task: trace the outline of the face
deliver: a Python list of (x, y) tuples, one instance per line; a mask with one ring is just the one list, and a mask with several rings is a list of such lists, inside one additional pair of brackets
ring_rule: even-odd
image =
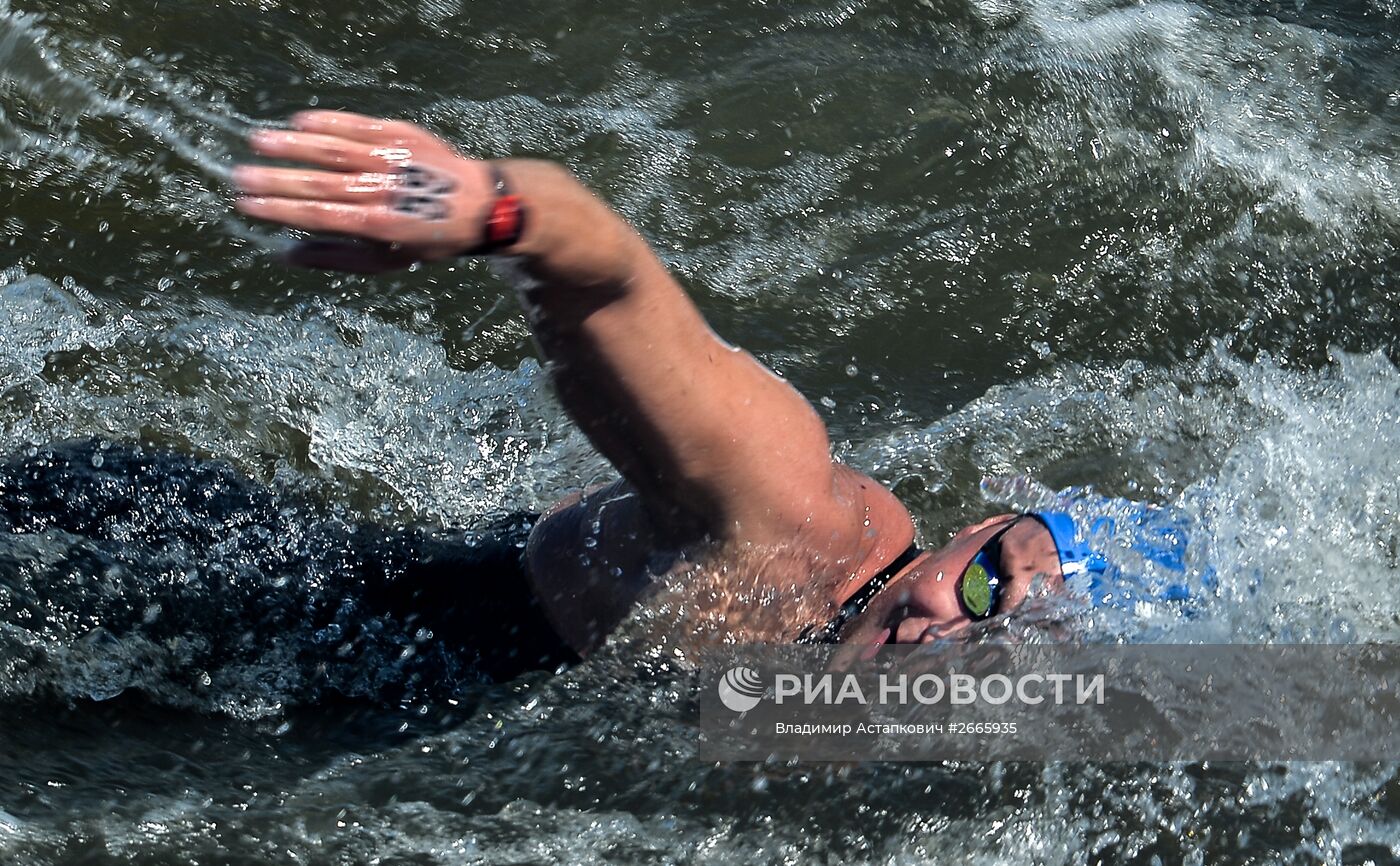
[(915, 643), (932, 641), (965, 628), (974, 621), (958, 594), (959, 579), (975, 555), (985, 544), (1014, 521), (1014, 525), (1000, 538), (1002, 580), (997, 611), (1010, 611), (1026, 597), (1032, 578), (1038, 574), (1060, 575), (1059, 560), (1051, 535), (1038, 520), (1030, 518), (1018, 520), (1016, 515), (1002, 515), (960, 531), (946, 547), (922, 555), (881, 591), (859, 619), (846, 643), (878, 646), (888, 642)]

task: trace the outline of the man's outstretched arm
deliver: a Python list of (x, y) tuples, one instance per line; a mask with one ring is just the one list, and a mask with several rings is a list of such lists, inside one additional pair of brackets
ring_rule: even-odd
[[(255, 134), (254, 149), (262, 155), (316, 166), (315, 170), (241, 166), (236, 175), (244, 213), (295, 227), (396, 245), (368, 252), (369, 264), (444, 259), (481, 246), (486, 217), (497, 194), (492, 165), (524, 207), (523, 231), (516, 242), (495, 252), (511, 256), (526, 278), (521, 296), (564, 406), (594, 444), (643, 496), (650, 510), (679, 534), (706, 534), (718, 540), (764, 543), (800, 542), (815, 552), (857, 564), (871, 551), (862, 529), (866, 497), (857, 488), (874, 484), (832, 464), (825, 426), (805, 398), (746, 353), (727, 345), (712, 332), (693, 303), (633, 229), (560, 167), (547, 162), (507, 160), (491, 164), (463, 157), (419, 127), (336, 112), (307, 112), (294, 118), (293, 130)], [(312, 247), (308, 263), (334, 267), (364, 265)], [(878, 546), (898, 549), (913, 536), (911, 528), (884, 531)]]

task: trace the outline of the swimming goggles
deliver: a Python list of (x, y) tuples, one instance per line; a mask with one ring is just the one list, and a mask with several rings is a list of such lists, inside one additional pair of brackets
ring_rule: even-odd
[(1024, 515), (1010, 521), (983, 544), (966, 566), (955, 587), (957, 598), (965, 614), (974, 621), (984, 620), (1001, 613), (1002, 591), (1006, 582), (1000, 566), (1002, 537), (1023, 519)]
[[(1001, 537), (1027, 515), (1022, 515), (1010, 521), (985, 542), (965, 568), (956, 588), (960, 604), (972, 620), (986, 619), (1000, 612), (1001, 590), (1004, 583), (1000, 567)], [(817, 644), (836, 643), (844, 626), (864, 612), (876, 595), (923, 552), (914, 542), (903, 553), (871, 579), (841, 607), (836, 616), (825, 623), (807, 625), (794, 641), (799, 644)]]

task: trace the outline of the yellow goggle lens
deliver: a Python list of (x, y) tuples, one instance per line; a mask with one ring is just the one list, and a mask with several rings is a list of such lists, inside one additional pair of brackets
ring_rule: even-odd
[(982, 565), (974, 563), (968, 567), (963, 576), (961, 583), (961, 594), (963, 603), (969, 612), (978, 617), (986, 615), (990, 607), (992, 594), (989, 574)]

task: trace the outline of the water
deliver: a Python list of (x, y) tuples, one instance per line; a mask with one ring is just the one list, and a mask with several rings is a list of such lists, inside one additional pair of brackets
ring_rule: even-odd
[[(287, 272), (268, 261), (269, 234), (228, 215), (225, 178), (246, 130), (312, 104), (415, 118), (478, 154), (561, 158), (640, 226), (728, 339), (757, 353), (821, 405), (841, 456), (897, 489), (932, 542), (972, 519), (1070, 485), (1180, 507), (1207, 533), (1224, 585), (1257, 589), (1192, 620), (1084, 621), (1095, 637), (1238, 641), (1395, 639), (1400, 525), (1396, 147), (1400, 142), (1399, 9), (1384, 0), (1324, 3), (878, 2), (555, 3), (436, 0), (404, 3), (0, 1), (0, 275), (0, 452), (12, 468), (79, 454), (101, 482), (64, 506), (78, 525), (4, 526), (0, 565), (0, 850), (8, 863), (1033, 862), (1397, 862), (1400, 784), (1395, 765), (722, 767), (696, 762), (687, 675), (667, 650), (621, 644), (579, 668), (483, 686), (449, 641), (363, 595), (377, 553), (346, 559), (353, 532), (406, 544), (528, 513), (608, 472), (547, 396), (516, 307), (475, 263), (368, 279)], [(138, 446), (197, 458), (158, 464), (134, 511), (100, 511)], [(207, 508), (168, 488), (182, 477), (212, 479), (228, 496)]]

